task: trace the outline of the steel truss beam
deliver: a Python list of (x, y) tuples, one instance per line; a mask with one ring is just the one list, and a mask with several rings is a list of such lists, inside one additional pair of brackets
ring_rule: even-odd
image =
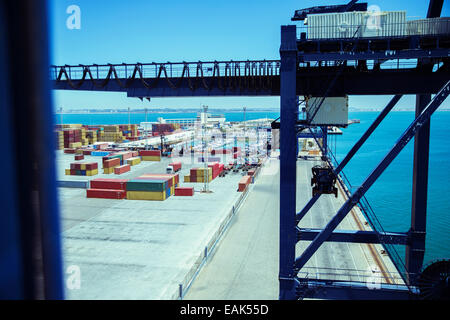
[(450, 80), (445, 85), (427, 106), (421, 114), (417, 117), (400, 137), (392, 148), (384, 158), (367, 178), (364, 182), (351, 196), (338, 211), (326, 226), (314, 239), (311, 244), (307, 247), (300, 257), (296, 258), (295, 263), (295, 267), (300, 270), (322, 244), (329, 238), (335, 229), (353, 207), (353, 206), (357, 204), (362, 197), (407, 144), (422, 127), (427, 124), (431, 116), (448, 96), (450, 92)]
[(329, 280), (297, 279), (297, 294), (300, 299), (304, 297), (322, 299), (340, 299), (363, 300), (406, 300), (415, 298), (415, 289), (400, 285), (394, 285), (378, 283), (374, 284), (359, 282), (349, 282)]
[[(385, 243), (398, 244), (405, 245), (409, 243), (409, 235), (405, 233), (383, 232), (369, 231), (343, 230), (335, 230), (326, 241), (331, 242), (338, 242), (361, 243)], [(302, 240), (310, 241), (314, 240), (323, 229), (301, 228), (297, 227), (297, 241), (304, 241)]]
[(372, 60), (395, 59), (407, 59), (430, 58), (438, 58), (445, 57), (450, 54), (450, 49), (433, 49), (427, 50), (414, 49), (410, 50), (405, 50), (397, 51), (397, 50), (377, 52), (346, 52), (318, 53), (299, 53), (299, 62), (320, 61), (329, 61), (352, 60)]
[[(116, 67), (116, 72), (109, 71), (107, 66), (97, 77), (96, 67), (86, 66), (90, 71), (85, 73), (83, 67), (66, 67), (66, 73), (52, 72), (51, 88), (59, 90), (80, 90), (126, 92), (128, 97), (165, 97), (218, 96), (280, 96), (280, 77), (277, 63), (273, 62), (273, 73), (258, 69), (254, 69), (252, 75), (242, 67), (242, 73), (236, 72), (232, 74), (222, 71), (214, 76), (210, 74), (203, 77), (197, 77), (192, 73), (190, 77), (185, 70), (185, 77), (181, 77), (182, 67), (177, 73), (173, 72), (159, 73), (159, 64), (149, 65), (150, 70), (139, 74), (135, 74), (135, 80), (128, 79), (132, 74), (133, 66), (129, 66), (127, 70)], [(437, 72), (412, 68), (369, 70), (365, 72), (359, 72), (357, 68), (352, 66), (344, 66), (338, 82), (330, 89), (329, 96), (380, 94), (435, 94), (444, 85), (450, 74), (447, 68), (443, 68)], [(296, 95), (304, 95), (319, 96), (323, 95), (323, 83), (328, 83), (337, 71), (336, 67), (330, 66), (312, 67), (298, 66), (296, 84)], [(70, 80), (64, 77), (65, 73), (69, 76)], [(166, 71), (171, 68), (164, 67)]]

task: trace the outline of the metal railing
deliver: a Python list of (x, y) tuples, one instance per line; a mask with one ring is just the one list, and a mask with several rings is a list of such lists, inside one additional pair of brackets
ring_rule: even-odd
[(125, 64), (127, 63), (117, 64), (67, 65), (58, 66), (54, 65), (50, 66), (50, 80), (63, 80), (62, 76), (67, 74), (68, 78), (75, 80), (82, 78), (85, 72), (90, 72), (93, 78), (97, 80), (105, 79), (111, 72), (120, 79), (126, 79), (132, 77), (134, 73), (139, 73), (145, 78), (156, 78), (161, 77), (161, 73), (170, 78), (191, 77), (237, 76), (252, 76), (279, 75), (280, 65), (280, 60), (231, 61), (189, 62), (145, 63)]

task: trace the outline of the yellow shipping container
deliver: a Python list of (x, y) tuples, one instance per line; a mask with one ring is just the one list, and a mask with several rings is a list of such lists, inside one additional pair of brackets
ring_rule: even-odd
[(104, 168), (104, 174), (109, 174), (114, 173), (114, 167), (110, 167), (112, 168)]
[(138, 191), (127, 191), (127, 199), (130, 200), (157, 200), (161, 201), (166, 199), (166, 191), (158, 192)]
[(71, 148), (74, 148), (81, 147), (81, 142), (73, 142), (69, 144), (70, 149)]
[(71, 175), (70, 169), (65, 169), (65, 175)]
[(93, 169), (95, 170), (86, 170), (86, 176), (90, 176), (97, 175), (98, 173), (98, 169)]
[[(196, 182), (205, 182), (205, 177), (199, 176), (197, 176), (196, 179), (197, 179)], [(213, 181), (212, 180), (212, 175), (210, 175), (208, 181), (209, 182)]]
[[(196, 170), (196, 173), (197, 177), (201, 177), (205, 175), (205, 168), (200, 168)], [(212, 168), (209, 167), (208, 170), (209, 175), (213, 176), (212, 175)]]
[(145, 161), (161, 161), (161, 157), (157, 156), (142, 156), (142, 160)]
[(132, 157), (134, 158), (130, 158), (126, 160), (127, 162), (127, 164), (131, 165), (131, 166), (139, 164), (141, 161), (140, 157)]
[(185, 184), (186, 182), (190, 182), (190, 176), (184, 176), (184, 180)]

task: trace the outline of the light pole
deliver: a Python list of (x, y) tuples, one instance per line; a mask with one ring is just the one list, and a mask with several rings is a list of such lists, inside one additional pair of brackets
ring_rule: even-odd
[(206, 120), (207, 118), (206, 113), (208, 109), (208, 107), (207, 106), (203, 106), (202, 133), (202, 144), (203, 148), (202, 155), (204, 163), (204, 192), (208, 192), (209, 182), (208, 162), (206, 160), (206, 154), (205, 150), (207, 149), (206, 146), (206, 139), (205, 135), (206, 127)]
[(149, 109), (145, 108), (145, 124), (144, 128), (145, 142), (145, 150), (148, 150), (148, 129), (147, 125), (148, 127), (147, 116), (147, 110)]
[(246, 166), (247, 165), (249, 161), (248, 160), (249, 152), (248, 152), (249, 147), (249, 143), (246, 130), (246, 107), (243, 107), (244, 115), (244, 132), (245, 150), (245, 156), (244, 160)]

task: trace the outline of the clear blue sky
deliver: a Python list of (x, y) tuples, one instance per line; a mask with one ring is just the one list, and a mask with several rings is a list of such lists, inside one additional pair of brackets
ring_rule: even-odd
[[(295, 10), (317, 5), (343, 4), (349, 1), (328, 1), (260, 0), (196, 1), (176, 0), (164, 1), (142, 0), (49, 0), (51, 41), (51, 64), (66, 64), (119, 63), (214, 60), (279, 59), (280, 25), (293, 24), (290, 19)], [(200, 107), (203, 103), (213, 107), (279, 107), (279, 98), (155, 98), (150, 102), (132, 98), (127, 98), (125, 93), (106, 93), (79, 91), (54, 91), (54, 99), (56, 108), (73, 109), (90, 107), (94, 108), (129, 107), (135, 108), (150, 107)], [(408, 19), (417, 19), (425, 17), (428, 5), (428, 0), (380, 1), (366, 1), (370, 5), (378, 5), (382, 11), (397, 10), (406, 10)], [(356, 107), (383, 107), (391, 97), (386, 96), (350, 96), (350, 105)], [(81, 30), (69, 30), (66, 26), (66, 21), (69, 16), (65, 11), (69, 5), (78, 5), (81, 10)], [(403, 107), (414, 105), (414, 97), (410, 96), (402, 99), (398, 106)], [(450, 10), (449, 0), (445, 0), (442, 16), (449, 16)]]

